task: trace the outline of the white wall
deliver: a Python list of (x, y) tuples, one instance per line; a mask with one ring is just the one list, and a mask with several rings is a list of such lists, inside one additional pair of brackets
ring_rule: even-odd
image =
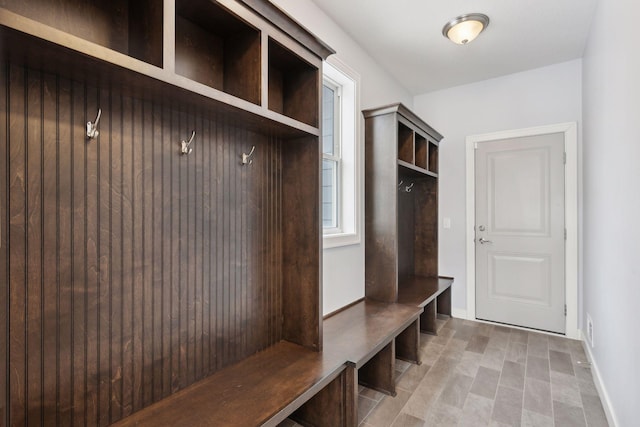
[[(342, 29), (310, 0), (270, 0), (334, 49), (338, 58), (361, 76), (360, 98), (362, 110), (396, 102), (402, 102), (411, 109), (413, 99), (410, 93), (389, 74), (385, 71)], [(336, 310), (364, 296), (364, 236), (362, 235), (361, 244), (323, 250), (323, 312), (326, 314)], [(364, 207), (364, 169), (360, 168), (360, 197)], [(363, 145), (364, 129), (362, 121), (360, 127), (360, 156), (362, 164), (364, 156)], [(361, 226), (365, 219), (361, 216)]]
[(629, 0), (599, 0), (583, 61), (584, 143), (583, 161), (584, 179), (584, 312), (593, 318), (594, 344), (590, 351), (605, 392), (603, 397), (610, 405), (618, 426), (637, 426), (639, 422), (640, 386), (640, 333), (638, 329), (638, 307), (640, 303), (640, 128), (640, 58), (637, 45), (636, 28), (640, 12), (640, 3)]
[[(414, 98), (414, 111), (444, 136), (439, 151), (439, 213), (440, 217), (439, 236), (439, 271), (441, 275), (453, 276), (455, 280), (452, 290), (452, 302), (454, 314), (463, 315), (466, 311), (466, 274), (465, 205), (465, 140), (467, 136), (499, 131), (546, 125), (564, 122), (581, 122), (581, 59), (475, 83), (420, 95)], [(451, 218), (451, 229), (443, 229), (441, 220), (445, 217)]]

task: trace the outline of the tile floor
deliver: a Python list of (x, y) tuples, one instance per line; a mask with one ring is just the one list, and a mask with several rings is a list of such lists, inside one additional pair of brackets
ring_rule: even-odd
[(439, 321), (439, 336), (421, 335), (422, 364), (418, 366), (397, 361), (397, 396), (393, 398), (363, 387), (360, 389), (358, 413), (361, 427), (468, 426), (478, 427), (485, 426), (569, 427), (576, 426), (600, 427), (608, 425), (589, 368), (576, 362), (587, 360), (580, 342), (563, 338), (505, 327), (457, 319)]

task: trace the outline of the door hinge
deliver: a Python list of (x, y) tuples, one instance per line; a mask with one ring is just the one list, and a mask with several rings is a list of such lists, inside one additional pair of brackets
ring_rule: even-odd
[(563, 164), (565, 164), (566, 166), (567, 156), (565, 151), (563, 154)]
[(567, 306), (565, 303), (564, 308), (564, 315), (567, 316)]
[(564, 232), (564, 239), (566, 242), (567, 238), (567, 230), (565, 227)]

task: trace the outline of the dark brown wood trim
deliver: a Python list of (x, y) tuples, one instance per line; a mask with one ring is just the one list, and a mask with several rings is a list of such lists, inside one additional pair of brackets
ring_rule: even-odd
[(333, 49), (303, 26), (292, 18), (285, 12), (270, 2), (259, 0), (239, 0), (243, 3), (261, 15), (272, 23), (278, 28), (291, 35), (311, 51), (323, 59), (325, 59), (332, 54), (337, 53)]
[(327, 320), (327, 319), (340, 313), (343, 311), (347, 310), (365, 300), (365, 298), (364, 297), (355, 301), (328, 314), (323, 317), (323, 320)]

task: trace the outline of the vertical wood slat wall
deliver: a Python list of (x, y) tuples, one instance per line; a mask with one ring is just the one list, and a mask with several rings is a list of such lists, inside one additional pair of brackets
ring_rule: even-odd
[[(17, 65), (0, 62), (0, 332), (0, 425), (107, 425), (282, 339), (283, 225), (283, 140), (228, 125), (212, 113), (176, 104), (151, 102), (126, 96), (116, 87), (95, 87)], [(94, 119), (98, 107), (102, 108), (99, 139), (86, 142), (85, 123)], [(179, 155), (179, 142), (189, 137), (192, 129), (197, 131), (191, 156)], [(242, 167), (239, 156), (253, 145), (257, 146), (253, 164)]]

